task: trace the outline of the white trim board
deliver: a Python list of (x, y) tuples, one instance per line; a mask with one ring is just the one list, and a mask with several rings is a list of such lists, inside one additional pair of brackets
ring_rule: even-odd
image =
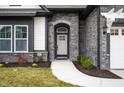
[(45, 17), (34, 17), (34, 50), (45, 50), (45, 42), (48, 42), (46, 41), (45, 40)]

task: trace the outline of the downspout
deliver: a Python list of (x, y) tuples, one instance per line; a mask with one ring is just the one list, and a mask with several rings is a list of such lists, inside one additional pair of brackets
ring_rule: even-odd
[(100, 4), (98, 7), (98, 12), (97, 21), (98, 19), (97, 24), (97, 66), (99, 70), (100, 68)]

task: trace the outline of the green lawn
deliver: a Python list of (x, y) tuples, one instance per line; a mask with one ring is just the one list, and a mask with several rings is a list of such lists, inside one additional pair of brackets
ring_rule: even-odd
[(12, 67), (14, 68), (0, 68), (0, 86), (3, 87), (59, 87), (59, 86), (63, 87), (68, 86), (68, 87), (75, 86), (70, 84), (69, 84), (59, 80), (54, 76), (53, 76), (50, 68), (40, 68), (24, 67), (14, 67), (16, 68)]

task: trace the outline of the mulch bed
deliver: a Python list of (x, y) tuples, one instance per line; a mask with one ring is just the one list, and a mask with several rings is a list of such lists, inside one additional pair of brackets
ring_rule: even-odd
[[(13, 63), (7, 63), (9, 64), (4, 64), (4, 67), (32, 67), (32, 64), (34, 63), (27, 63), (23, 64)], [(50, 67), (51, 62), (44, 62), (40, 64), (37, 64), (39, 65), (35, 68), (39, 68)]]
[(107, 70), (99, 70), (98, 68), (94, 67), (90, 70), (84, 69), (79, 62), (73, 62), (73, 63), (75, 66), (79, 71), (92, 76), (104, 78), (118, 79), (122, 79), (122, 78)]

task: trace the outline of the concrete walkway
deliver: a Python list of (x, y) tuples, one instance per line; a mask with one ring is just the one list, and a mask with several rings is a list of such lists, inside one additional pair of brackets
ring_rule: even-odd
[(51, 65), (52, 73), (59, 79), (68, 83), (69, 83), (80, 86), (96, 87), (101, 87), (99, 86), (106, 87), (118, 87), (123, 86), (124, 88), (124, 79), (112, 79), (100, 78), (87, 75), (77, 70), (76, 68), (71, 61), (67, 60), (55, 60), (57, 61), (53, 61)]
[(111, 70), (109, 71), (115, 74), (124, 79), (124, 70), (122, 69), (118, 69), (114, 70)]

